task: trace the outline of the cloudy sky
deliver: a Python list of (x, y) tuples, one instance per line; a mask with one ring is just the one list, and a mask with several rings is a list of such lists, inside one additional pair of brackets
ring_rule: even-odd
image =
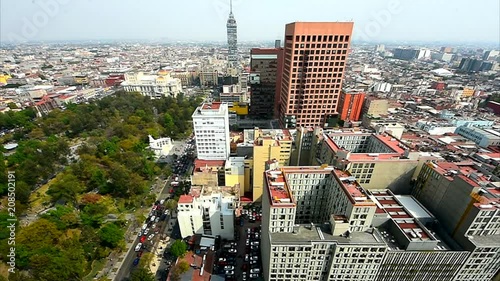
[[(233, 12), (237, 21), (239, 41), (254, 41), (283, 39), (285, 23), (297, 21), (354, 21), (355, 27), (353, 34), (354, 39), (372, 41), (484, 42), (500, 44), (500, 0), (471, 1), (467, 0), (348, 0), (233, 0)], [(14, 41), (136, 39), (144, 39), (155, 40), (159, 39), (204, 41), (209, 40), (226, 41), (226, 22), (229, 10), (229, 0), (53, 0), (0, 0), (0, 38), (1, 42)]]

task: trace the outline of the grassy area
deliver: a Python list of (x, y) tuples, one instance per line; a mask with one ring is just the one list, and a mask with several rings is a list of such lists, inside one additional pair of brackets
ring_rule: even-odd
[(92, 263), (91, 267), (92, 269), (90, 273), (86, 276), (81, 279), (84, 281), (90, 281), (94, 280), (94, 276), (103, 269), (103, 268), (105, 264), (105, 259), (100, 259), (102, 260), (94, 260)]
[(51, 183), (55, 178), (51, 180), (46, 184), (41, 186), (37, 191), (33, 192), (30, 196), (30, 200), (29, 200), (31, 208), (31, 212), (37, 213), (41, 211), (45, 208), (44, 203), (49, 202), (50, 202), (50, 197), (47, 193), (48, 190)]

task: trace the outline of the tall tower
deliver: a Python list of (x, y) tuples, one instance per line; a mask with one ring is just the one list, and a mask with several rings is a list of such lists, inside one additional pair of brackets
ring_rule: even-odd
[(353, 26), (353, 22), (294, 22), (286, 25), (285, 32), (284, 65), (278, 114), (282, 128), (309, 127), (323, 126), (334, 114), (338, 113), (338, 103), (342, 86)]
[(230, 10), (229, 17), (227, 21), (227, 29), (228, 51), (228, 65), (231, 67), (236, 67), (237, 65), (238, 58), (237, 53), (237, 25), (236, 21), (232, 12), (232, 0), (230, 0)]

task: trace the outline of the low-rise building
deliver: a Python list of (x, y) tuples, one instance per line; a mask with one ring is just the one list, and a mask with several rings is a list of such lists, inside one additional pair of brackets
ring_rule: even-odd
[(455, 133), (460, 135), (472, 141), (481, 147), (496, 146), (500, 146), (500, 132), (496, 130), (492, 129), (486, 129), (473, 127), (461, 126), (456, 129)]
[(225, 187), (208, 187), (196, 188), (192, 187), (189, 195), (181, 195), (178, 202), (178, 221), (182, 238), (196, 234), (212, 235), (213, 236), (220, 235), (222, 239), (234, 240), (234, 214), (238, 204), (238, 196), (234, 194), (234, 189)]

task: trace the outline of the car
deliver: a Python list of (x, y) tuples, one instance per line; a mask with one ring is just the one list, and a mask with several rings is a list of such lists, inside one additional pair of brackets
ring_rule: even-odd
[(251, 273), (250, 275), (249, 273), (249, 278), (258, 278), (259, 276), (259, 274)]
[(143, 235), (147, 235), (149, 233), (150, 229), (151, 228), (146, 228), (143, 233), (145, 234)]
[(231, 242), (230, 245), (236, 247), (237, 245), (237, 243), (235, 242)]
[(249, 234), (251, 233), (251, 229), (249, 227), (247, 230), (248, 235)]
[(139, 264), (140, 259), (138, 256), (135, 260), (134, 258), (133, 264), (131, 265), (136, 266)]
[(258, 268), (254, 268), (250, 270), (250, 273), (255, 273), (253, 274), (260, 273), (260, 269)]
[(154, 222), (156, 218), (157, 217), (153, 215), (150, 219), (151, 222)]
[(224, 269), (224, 270), (229, 271), (230, 270), (234, 270), (234, 266), (228, 265), (229, 266), (225, 266)]
[(258, 241), (254, 241), (250, 243), (252, 244), (250, 245), (255, 246), (257, 246), (261, 243)]
[(140, 242), (143, 243), (146, 239), (147, 237), (144, 235), (142, 237), (141, 235)]
[(250, 245), (250, 239), (246, 239), (245, 245), (248, 246)]
[(142, 226), (142, 230), (145, 230), (147, 228), (147, 224), (143, 224)]
[(252, 256), (251, 255), (250, 260), (255, 261), (259, 260), (258, 259), (258, 256)]
[(142, 243), (138, 243), (136, 247), (135, 248), (135, 249), (136, 252), (140, 251), (141, 248), (143, 244)]
[(154, 221), (156, 223), (158, 223), (160, 220), (159, 216), (158, 218), (157, 216)]
[(231, 271), (226, 271), (225, 274), (228, 275), (234, 275), (234, 270), (229, 270)]
[(223, 257), (219, 258), (218, 262), (221, 263), (222, 262), (226, 262), (226, 258), (221, 258)]
[(153, 233), (154, 234), (150, 234), (147, 239), (150, 240), (152, 240), (154, 238), (155, 234)]
[(163, 198), (161, 201), (160, 199), (160, 204), (164, 204), (165, 200)]
[(137, 257), (141, 257), (143, 253), (143, 251), (141, 250), (137, 253)]
[(252, 245), (251, 248), (251, 250), (258, 250), (259, 248), (259, 246), (257, 245)]
[(249, 255), (247, 254), (246, 253), (244, 258), (245, 262), (249, 261)]
[(257, 265), (258, 261), (254, 260), (253, 260), (248, 263), (252, 266)]
[(254, 234), (254, 239), (259, 239), (259, 234), (257, 233)]
[(232, 248), (228, 250), (228, 252), (233, 254), (237, 253), (237, 250)]

